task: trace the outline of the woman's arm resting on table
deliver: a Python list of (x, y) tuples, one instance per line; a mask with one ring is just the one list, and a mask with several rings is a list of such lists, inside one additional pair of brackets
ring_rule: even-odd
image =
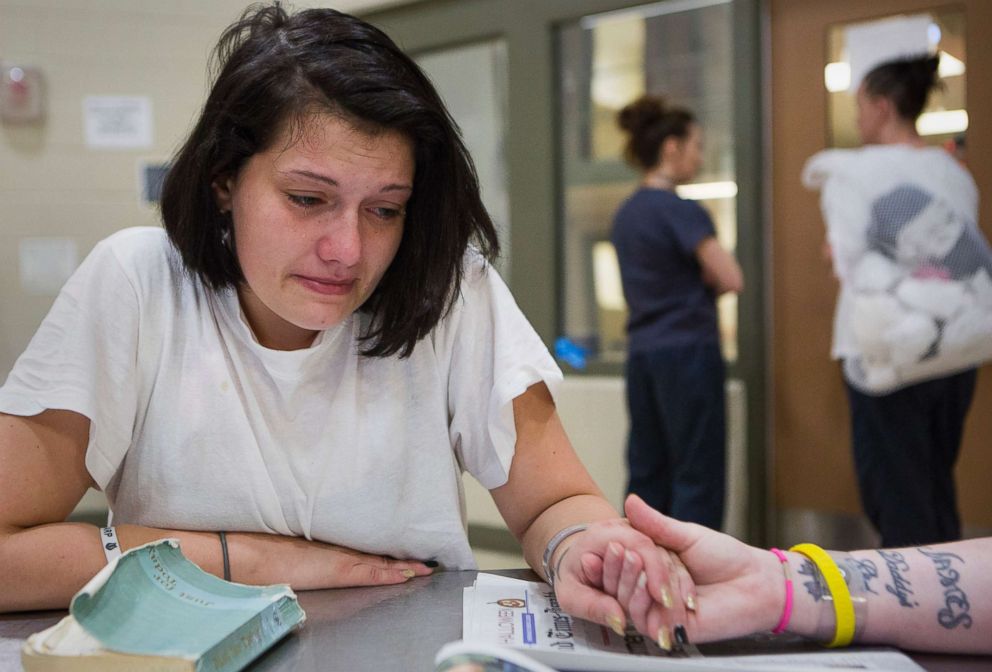
[[(88, 524), (63, 522), (89, 488), (95, 485), (84, 464), (89, 434), (89, 419), (71, 411), (49, 410), (31, 417), (0, 415), (0, 612), (67, 607), (71, 598), (106, 562), (97, 528)], [(398, 583), (410, 578), (405, 574), (429, 574), (431, 570), (419, 562), (396, 561), (302, 539), (275, 535), (241, 533), (228, 535), (233, 579), (250, 584), (287, 583), (298, 589)], [(123, 550), (158, 539), (172, 537), (180, 539), (184, 554), (204, 569), (219, 576), (223, 574), (220, 544), (217, 533), (164, 530), (122, 524), (116, 530)]]
[[(916, 548), (854, 551), (850, 553), (866, 583), (867, 611), (863, 631), (855, 643), (894, 645), (905, 649), (965, 653), (992, 653), (992, 602), (985, 598), (992, 590), (992, 537)], [(703, 527), (667, 518), (639, 500), (628, 502), (627, 512), (632, 525), (681, 557), (697, 585), (698, 609), (690, 618), (690, 637), (699, 642), (725, 639), (773, 629), (783, 614), (785, 599), (784, 575), (781, 563), (771, 552), (747, 545), (727, 535)], [(824, 587), (817, 581), (812, 562), (802, 555), (787, 552), (794, 588), (794, 604), (787, 630), (806, 637), (829, 638), (833, 631), (832, 606), (822, 598)], [(825, 609), (826, 632), (820, 623)]]
[(721, 246), (716, 237), (711, 236), (704, 239), (696, 249), (696, 256), (702, 268), (703, 281), (719, 295), (728, 292), (740, 293), (745, 285), (741, 269), (735, 258)]
[[(626, 621), (625, 610), (629, 611), (636, 627), (655, 639), (663, 625), (670, 631), (684, 609), (681, 603), (663, 609), (660, 602), (671, 604), (673, 566), (667, 554), (659, 551), (648, 537), (632, 529), (605, 499), (575, 453), (564, 431), (547, 387), (539, 382), (513, 401), (517, 439), (508, 482), (490, 492), (511, 532), (521, 541), (526, 559), (532, 568), (541, 573), (543, 554), (551, 538), (561, 530), (576, 524), (591, 524), (588, 530), (564, 539), (551, 559), (550, 567), (560, 567), (556, 577), (556, 591), (562, 607), (570, 614), (621, 629)], [(609, 586), (605, 592), (598, 576), (589, 576), (579, 559), (588, 553), (622, 562), (628, 559), (613, 559), (609, 552), (612, 547), (631, 551), (624, 586)]]

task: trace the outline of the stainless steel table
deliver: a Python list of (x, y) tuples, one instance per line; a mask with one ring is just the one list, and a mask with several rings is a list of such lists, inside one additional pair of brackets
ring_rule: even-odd
[[(251, 672), (271, 671), (292, 672), (374, 671), (431, 672), (436, 651), (445, 643), (461, 638), (462, 589), (474, 582), (476, 571), (442, 572), (397, 586), (301, 592), (298, 597), (307, 614), (306, 626), (278, 644), (250, 667)], [(0, 672), (20, 671), (19, 643), (30, 634), (54, 624), (65, 612), (38, 612), (26, 614), (0, 615)], [(992, 657), (914, 655), (914, 659), (928, 670), (947, 672), (965, 672), (992, 671)], [(537, 580), (531, 570), (509, 570), (496, 573)]]

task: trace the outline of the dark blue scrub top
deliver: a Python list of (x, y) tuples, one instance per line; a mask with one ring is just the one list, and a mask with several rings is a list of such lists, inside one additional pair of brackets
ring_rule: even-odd
[(712, 219), (698, 203), (681, 198), (671, 191), (642, 187), (632, 194), (621, 206), (615, 216), (611, 240), (617, 252), (625, 298), (630, 310), (627, 328), (630, 352), (644, 352), (705, 340), (719, 341), (715, 294), (702, 280), (702, 270), (695, 252), (703, 240), (716, 234)]

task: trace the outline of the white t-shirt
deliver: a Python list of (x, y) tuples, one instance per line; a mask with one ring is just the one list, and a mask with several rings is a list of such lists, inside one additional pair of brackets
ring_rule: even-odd
[(178, 255), (161, 228), (124, 229), (98, 244), (66, 285), (0, 392), (0, 412), (30, 416), (48, 409), (71, 409), (92, 420), (85, 465), (110, 502), (115, 522), (176, 529), (246, 531), (296, 535), (392, 557), (437, 561), (447, 568), (475, 567), (466, 536), (461, 471), (468, 471), (490, 490), (506, 482), (514, 450), (512, 400), (533, 383), (544, 380), (554, 395), (562, 373), (496, 273), (476, 252), (467, 253), (461, 295), (448, 315), (405, 359), (361, 357), (357, 339), (366, 316), (356, 314), (320, 335), (309, 349), (273, 351), (258, 344), (243, 318), (235, 291), (212, 292), (185, 272)]

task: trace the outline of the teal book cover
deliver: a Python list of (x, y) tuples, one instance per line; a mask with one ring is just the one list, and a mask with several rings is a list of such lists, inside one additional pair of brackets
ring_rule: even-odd
[(257, 587), (227, 582), (204, 571), (184, 557), (176, 540), (161, 540), (131, 550), (103, 569), (71, 600), (70, 615), (56, 625), (27, 639), (21, 656), (26, 670), (126, 670), (130, 669), (185, 670), (196, 672), (233, 672), (241, 669), (306, 620), (292, 589), (284, 585)]

